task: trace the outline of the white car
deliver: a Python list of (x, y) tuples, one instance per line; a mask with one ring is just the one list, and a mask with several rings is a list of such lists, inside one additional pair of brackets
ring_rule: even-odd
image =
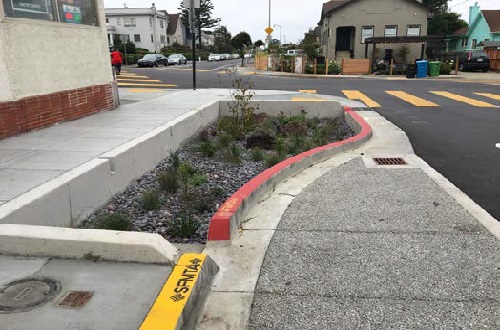
[(221, 60), (221, 56), (218, 54), (210, 54), (208, 57), (208, 61), (219, 61)]
[(232, 54), (231, 57), (233, 59), (239, 59), (240, 57), (240, 55), (238, 54)]
[(187, 64), (187, 59), (184, 55), (180, 54), (173, 54), (168, 57), (168, 65), (175, 65), (175, 64), (179, 65), (183, 64)]

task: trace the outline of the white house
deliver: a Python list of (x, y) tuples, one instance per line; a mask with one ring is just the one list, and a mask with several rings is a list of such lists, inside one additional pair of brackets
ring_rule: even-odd
[(167, 37), (168, 19), (168, 13), (164, 10), (157, 10), (153, 2), (151, 8), (106, 8), (105, 11), (108, 34), (108, 39), (109, 45), (113, 45), (113, 39), (117, 34), (122, 41), (131, 41), (139, 48), (145, 48), (152, 52), (160, 52), (161, 48), (168, 45)]

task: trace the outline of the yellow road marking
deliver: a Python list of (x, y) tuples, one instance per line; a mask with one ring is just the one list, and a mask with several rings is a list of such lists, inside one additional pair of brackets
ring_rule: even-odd
[(139, 86), (156, 87), (177, 87), (177, 85), (171, 84), (148, 84), (134, 83), (118, 82), (118, 86)]
[(495, 100), (500, 100), (500, 95), (488, 93), (474, 93), (474, 94), (487, 97)]
[(326, 101), (326, 100), (322, 98), (318, 98), (296, 97), (292, 97), (292, 101), (297, 102), (301, 101), (310, 102), (321, 102)]
[(317, 94), (317, 91), (315, 90), (299, 90), (299, 92), (304, 93), (313, 94)]
[(163, 82), (160, 80), (142, 79), (137, 80), (139, 79), (125, 78), (118, 78), (117, 80), (118, 82), (123, 81), (128, 81), (145, 82)]
[(480, 101), (470, 98), (459, 95), (441, 91), (431, 91), (431, 93), (438, 95), (457, 101), (469, 104), (470, 105), (478, 107), (497, 107), (487, 102)]
[(220, 74), (228, 74), (229, 73), (226, 69), (225, 71), (220, 71), (216, 73)]
[(117, 75), (118, 80), (119, 79), (122, 78), (126, 78), (143, 79), (150, 79), (150, 77), (146, 76), (132, 75), (126, 74), (128, 75), (120, 74), (122, 75)]
[(402, 100), (412, 104), (419, 107), (435, 107), (440, 106), (434, 103), (415, 96), (402, 91), (386, 91), (387, 94), (394, 96), (401, 99)]
[(144, 321), (138, 330), (159, 330), (176, 329), (177, 323), (190, 296), (193, 288), (198, 278), (206, 258), (206, 255), (200, 254), (183, 254), (162, 289)]
[(369, 107), (375, 108), (377, 107), (381, 107), (381, 105), (359, 91), (355, 90), (342, 90), (342, 91), (346, 97), (352, 100), (359, 100), (363, 102)]
[(140, 89), (128, 89), (129, 92), (140, 93), (158, 93), (162, 92), (161, 90), (157, 89), (150, 89), (142, 88)]
[(258, 73), (254, 71), (248, 71), (241, 74), (250, 75), (255, 75)]

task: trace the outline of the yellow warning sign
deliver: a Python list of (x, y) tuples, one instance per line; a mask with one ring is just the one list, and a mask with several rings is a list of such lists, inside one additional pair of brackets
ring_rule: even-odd
[(272, 27), (267, 27), (265, 30), (266, 33), (268, 34), (272, 34), (274, 30)]

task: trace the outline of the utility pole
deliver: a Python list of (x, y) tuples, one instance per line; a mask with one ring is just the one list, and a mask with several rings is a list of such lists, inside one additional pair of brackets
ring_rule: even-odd
[(195, 31), (196, 29), (194, 24), (195, 18), (195, 2), (194, 0), (190, 0), (190, 7), (189, 11), (190, 21), (190, 28), (192, 40), (192, 52), (193, 74), (193, 90), (196, 90), (196, 44)]

